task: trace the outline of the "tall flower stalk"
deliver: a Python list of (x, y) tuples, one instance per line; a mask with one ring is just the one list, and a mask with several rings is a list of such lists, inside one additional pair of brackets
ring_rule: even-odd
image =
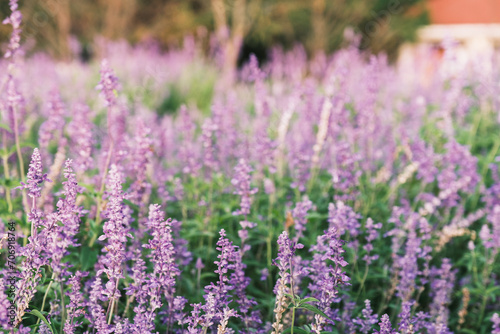
[(108, 324), (110, 324), (113, 316), (115, 302), (118, 300), (121, 294), (118, 288), (119, 280), (124, 278), (122, 266), (125, 260), (125, 245), (128, 237), (133, 237), (125, 231), (124, 224), (125, 220), (123, 198), (124, 200), (124, 194), (122, 190), (122, 177), (116, 165), (112, 165), (110, 169), (108, 182), (109, 200), (105, 214), (108, 218), (103, 227), (104, 235), (98, 237), (100, 241), (107, 241), (105, 248), (104, 246), (105, 253), (102, 262), (104, 269), (101, 271), (106, 274), (108, 278), (104, 294), (109, 301), (107, 314)]
[[(287, 307), (287, 294), (294, 296), (294, 290), (293, 271), (295, 250), (303, 248), (302, 244), (293, 242), (289, 237), (287, 232), (285, 231), (278, 237), (278, 246), (279, 244), (278, 254), (275, 263), (279, 270), (279, 277), (274, 288), (274, 292), (276, 296), (275, 306), (274, 308), (275, 320), (272, 326), (273, 330), (272, 334), (279, 334), (283, 332), (284, 326), (282, 322), (283, 321), (283, 317)], [(292, 315), (292, 329), (294, 320)]]
[(31, 223), (31, 228), (32, 232), (25, 247), (21, 248), (20, 255), (24, 256), (19, 273), (19, 279), (16, 284), (16, 290), (15, 303), (17, 306), (15, 323), (14, 327), (20, 324), (28, 306), (35, 294), (41, 275), (40, 276), (41, 267), (47, 263), (47, 259), (40, 255), (45, 251), (46, 243), (44, 233), (38, 234), (37, 229), (43, 226), (44, 220), (42, 211), (38, 210), (36, 206), (36, 199), (41, 196), (41, 186), (44, 181), (49, 181), (46, 174), (43, 173), (42, 162), (38, 149), (35, 148), (32, 157), (26, 183), (21, 183), (20, 188), (28, 190), (28, 196), (32, 198), (32, 206), (31, 210), (28, 214), (28, 219)]
[[(114, 110), (117, 104), (116, 93), (119, 87), (118, 79), (115, 76), (106, 59), (101, 62), (101, 79), (99, 83), (96, 87), (96, 89), (100, 90), (105, 99), (107, 108), (107, 123), (109, 140), (105, 163), (102, 170), (101, 184), (97, 201), (96, 224), (98, 225), (101, 220), (100, 214), (102, 209), (101, 196), (104, 192), (105, 182), (107, 175), (108, 169), (112, 161), (113, 152), (115, 144), (114, 132), (112, 129), (114, 120), (113, 117)], [(90, 240), (90, 246), (92, 246), (96, 238)]]

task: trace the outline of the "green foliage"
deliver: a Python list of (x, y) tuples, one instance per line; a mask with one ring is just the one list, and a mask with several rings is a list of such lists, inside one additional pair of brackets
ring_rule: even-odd
[[(298, 43), (303, 44), (310, 55), (322, 49), (329, 53), (338, 49), (344, 44), (344, 32), (347, 27), (353, 27), (362, 37), (361, 47), (377, 52), (386, 51), (393, 59), (401, 42), (414, 40), (416, 28), (429, 22), (424, 6), (424, 0), (354, 0), (350, 1), (338, 0), (247, 0), (246, 9), (246, 31), (240, 59), (247, 59), (250, 53), (255, 53), (261, 58), (265, 58), (271, 46), (280, 45), (288, 49)], [(200, 26), (206, 27), (207, 31), (211, 32), (215, 31), (211, 2), (198, 0), (135, 0), (126, 3), (130, 11), (125, 13), (114, 12), (112, 6), (121, 2), (114, 0), (109, 2), (85, 1), (69, 1), (68, 9), (69, 17), (65, 13), (66, 9), (61, 1), (55, 9), (43, 0), (22, 3), (25, 30), (23, 38), (35, 37), (38, 49), (43, 49), (56, 56), (65, 56), (67, 47), (61, 44), (60, 36), (70, 32), (76, 36), (86, 48), (85, 53), (92, 52), (94, 37), (100, 35), (115, 39), (124, 38), (134, 43), (153, 38), (158, 41), (165, 47), (181, 44), (186, 35), (197, 35), (203, 42), (204, 47), (208, 49), (209, 43), (205, 32), (201, 34)], [(235, 0), (224, 0), (228, 23), (231, 24), (231, 12), (234, 6)], [(65, 15), (70, 25), (70, 31), (63, 31), (59, 25), (58, 15)], [(10, 32), (9, 27), (0, 27), (0, 41), (7, 42)], [(9, 12), (6, 0), (0, 7), (0, 15), (5, 18)]]

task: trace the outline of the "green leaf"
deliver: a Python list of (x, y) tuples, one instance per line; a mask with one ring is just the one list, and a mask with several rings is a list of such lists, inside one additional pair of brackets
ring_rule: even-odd
[(0, 128), (1, 128), (9, 132), (10, 133), (12, 133), (12, 131), (9, 125), (5, 123), (0, 123)]
[(327, 214), (323, 214), (316, 212), (311, 212), (313, 213), (309, 213), (307, 216), (308, 219), (324, 219), (328, 218), (328, 216)]
[[(294, 333), (303, 334), (312, 333), (309, 331), (305, 330), (305, 329), (294, 326), (293, 329)], [(291, 327), (283, 331), (283, 334), (290, 333), (291, 333)]]
[(80, 255), (80, 261), (82, 268), (83, 272), (89, 269), (90, 268), (92, 268), (97, 260), (97, 250), (92, 249), (86, 246), (83, 246)]
[(36, 145), (32, 143), (28, 142), (21, 142), (20, 145), (22, 148), (32, 148), (32, 149), (36, 148)]
[(9, 148), (2, 148), (0, 151), (2, 157), (8, 157), (15, 153), (16, 151), (16, 146), (14, 145)]
[(477, 331), (464, 328), (460, 330), (460, 333), (465, 333), (476, 334), (477, 332)]
[(301, 300), (300, 299), (299, 306), (300, 306), (305, 303), (312, 302), (319, 302), (319, 300), (315, 298), (311, 297), (306, 297), (308, 298), (305, 298)]
[(40, 279), (41, 285), (44, 285), (47, 279), (46, 271), (45, 268), (42, 267), (41, 270), (41, 281)]
[(33, 310), (29, 312), (28, 313), (33, 315), (37, 317), (46, 324), (53, 334), (55, 334), (55, 332), (51, 325), (47, 320), (42, 314), (40, 311), (36, 310)]
[(127, 205), (131, 208), (137, 210), (139, 210), (139, 206), (133, 203), (129, 200), (125, 199), (123, 199), (123, 203)]
[(488, 288), (485, 293), (486, 296), (490, 297), (494, 297), (497, 291), (500, 290), (500, 287), (498, 286), (495, 286)]
[(292, 300), (292, 301), (299, 300), (301, 299), (299, 298), (301, 297), (297, 296), (287, 293), (285, 293), (285, 297), (286, 296)]
[(331, 320), (324, 312), (320, 310), (316, 307), (312, 305), (308, 304), (302, 304), (304, 305), (299, 305), (301, 306), (297, 308), (302, 308), (310, 311), (316, 314), (320, 315), (325, 318)]

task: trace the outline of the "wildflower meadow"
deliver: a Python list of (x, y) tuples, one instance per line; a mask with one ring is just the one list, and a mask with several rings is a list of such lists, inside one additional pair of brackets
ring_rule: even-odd
[(272, 49), (269, 60), (260, 64), (253, 55), (242, 67), (228, 74), (216, 46), (208, 56), (201, 51), (197, 39), (187, 37), (181, 47), (164, 51), (152, 44), (102, 43), (102, 54), (89, 63), (77, 60), (60, 62), (40, 53), (25, 56), (20, 40), (22, 19), (16, 0), (10, 0), (11, 15), (3, 21), (14, 29), (0, 66), (0, 149), (2, 161), (0, 169), (0, 323), (3, 333), (203, 333), (286, 333), (391, 334), (500, 333), (500, 173), (500, 54), (466, 61), (457, 56), (454, 41), (445, 42), (442, 60), (431, 62), (419, 57), (409, 64), (391, 65), (384, 54), (372, 55), (359, 49), (355, 35), (341, 51), (308, 57), (300, 45), (290, 50)]

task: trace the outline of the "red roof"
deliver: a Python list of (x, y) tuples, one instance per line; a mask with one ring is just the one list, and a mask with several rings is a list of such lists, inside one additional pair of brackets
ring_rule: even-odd
[(431, 23), (436, 24), (450, 24), (473, 23), (500, 23), (500, 0), (428, 0), (427, 4), (430, 12)]

